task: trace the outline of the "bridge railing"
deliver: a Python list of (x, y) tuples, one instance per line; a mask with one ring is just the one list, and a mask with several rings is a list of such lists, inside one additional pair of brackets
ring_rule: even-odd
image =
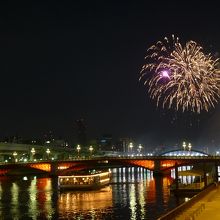
[(55, 159), (35, 160), (37, 161), (31, 160), (15, 162), (3, 162), (5, 161), (0, 162), (1, 165), (6, 164), (25, 163), (37, 163), (44, 162), (63, 161), (76, 161), (95, 160), (110, 160), (114, 159), (116, 160), (123, 159), (127, 159), (132, 160), (130, 159), (139, 160), (202, 160), (211, 160), (216, 161), (220, 163), (220, 156), (143, 156), (128, 156), (125, 155), (121, 156), (102, 156), (84, 157), (76, 157), (64, 159), (59, 159), (53, 158)]

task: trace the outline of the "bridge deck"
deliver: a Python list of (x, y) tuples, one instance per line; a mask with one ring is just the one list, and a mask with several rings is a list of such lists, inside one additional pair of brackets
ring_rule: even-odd
[(220, 218), (219, 206), (220, 202), (220, 185), (218, 185), (218, 186), (208, 193), (197, 202), (190, 207), (186, 209), (178, 215), (175, 219), (176, 220), (186, 220), (190, 219), (199, 220), (210, 219), (215, 220), (219, 220)]

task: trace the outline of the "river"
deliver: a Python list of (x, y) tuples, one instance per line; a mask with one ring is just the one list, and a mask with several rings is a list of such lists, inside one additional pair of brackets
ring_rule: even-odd
[(73, 219), (82, 220), (80, 219), (106, 220), (110, 219), (115, 220), (137, 220), (141, 219), (152, 220), (156, 219), (161, 215), (184, 201), (184, 198), (178, 198), (170, 192), (169, 187), (171, 180), (169, 177), (158, 177), (154, 178), (152, 172), (141, 168), (122, 168), (112, 169), (112, 179), (110, 185), (99, 190), (93, 191), (71, 191), (59, 192), (57, 185), (57, 178), (53, 178), (45, 176), (0, 176), (0, 219), (11, 219), (15, 220), (20, 219)]

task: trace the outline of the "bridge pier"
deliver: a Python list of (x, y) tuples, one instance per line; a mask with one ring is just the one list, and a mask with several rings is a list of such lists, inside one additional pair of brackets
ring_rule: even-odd
[(51, 168), (50, 175), (53, 176), (57, 176), (58, 174), (58, 163), (57, 162), (53, 162), (52, 164), (51, 162)]
[(165, 172), (161, 170), (161, 165), (160, 160), (156, 160), (155, 159), (154, 164), (153, 176), (164, 176), (166, 173)]

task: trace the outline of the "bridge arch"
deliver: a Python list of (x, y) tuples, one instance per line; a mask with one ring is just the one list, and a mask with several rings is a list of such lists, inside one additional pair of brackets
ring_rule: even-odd
[(153, 160), (139, 159), (127, 159), (111, 158), (107, 158), (109, 159), (94, 160), (86, 161), (64, 162), (58, 163), (58, 173), (62, 175), (71, 171), (74, 171), (86, 169), (93, 169), (97, 168), (97, 167), (101, 169), (106, 168), (115, 168), (132, 166), (133, 167), (142, 167), (146, 169), (151, 170), (153, 171), (154, 167), (154, 162)]
[(172, 150), (165, 152), (164, 152), (158, 156), (178, 156), (176, 157), (181, 156), (194, 156), (192, 157), (201, 156), (208, 156), (210, 155), (202, 151), (196, 150), (192, 149), (194, 150), (188, 150), (178, 149), (174, 149), (176, 150)]

